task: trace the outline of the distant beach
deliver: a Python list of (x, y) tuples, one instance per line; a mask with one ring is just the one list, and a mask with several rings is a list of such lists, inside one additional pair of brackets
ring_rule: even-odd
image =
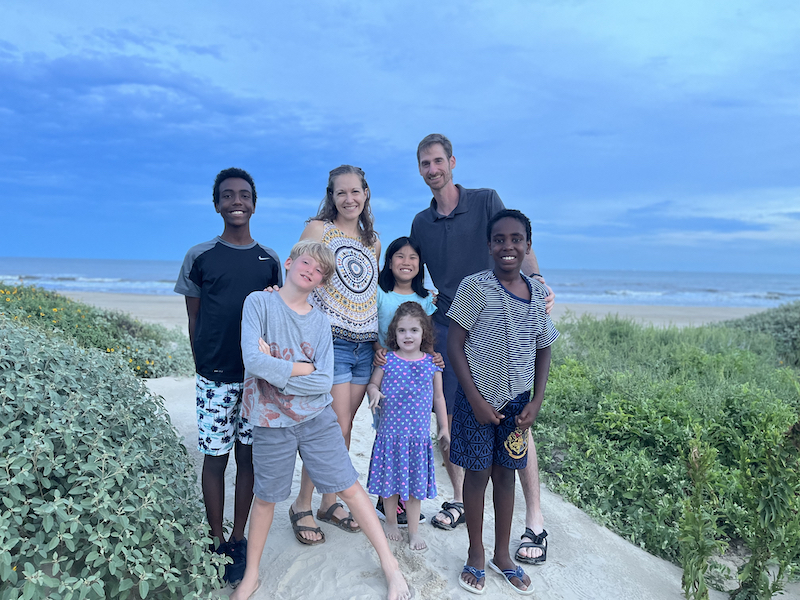
[[(700, 273), (678, 272), (561, 269), (544, 269), (547, 280), (556, 292), (558, 304), (640, 306), (707, 307), (768, 308), (800, 299), (800, 276), (787, 274)], [(0, 257), (0, 282), (10, 285), (23, 283), (61, 292), (94, 292), (175, 297), (173, 287), (181, 265), (181, 261), (173, 261)]]

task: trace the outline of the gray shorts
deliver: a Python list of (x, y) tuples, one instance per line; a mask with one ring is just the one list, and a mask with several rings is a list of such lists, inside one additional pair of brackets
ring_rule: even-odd
[(333, 409), (329, 404), (318, 416), (291, 427), (276, 428), (254, 427), (253, 437), (254, 495), (262, 501), (273, 503), (282, 501), (290, 497), (296, 456), (298, 451), (311, 479), (320, 493), (334, 493), (349, 489), (358, 479), (358, 474), (352, 465), (342, 432)]

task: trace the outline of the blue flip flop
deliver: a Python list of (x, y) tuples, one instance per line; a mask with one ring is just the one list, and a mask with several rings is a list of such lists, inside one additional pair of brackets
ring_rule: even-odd
[(466, 590), (477, 595), (482, 595), (486, 592), (485, 577), (485, 571), (465, 564), (461, 574), (468, 573), (474, 576), (480, 583), (481, 578), (485, 581), (483, 587), (479, 589), (470, 585), (464, 581), (460, 575), (458, 578), (459, 585)]
[(504, 570), (499, 568), (491, 559), (488, 564), (490, 568), (499, 574), (503, 575), (506, 582), (510, 588), (520, 595), (534, 595), (534, 588), (531, 582), (525, 590), (521, 590), (510, 581), (511, 577), (515, 577), (522, 581), (525, 573), (521, 566), (516, 566), (516, 569), (508, 569)]

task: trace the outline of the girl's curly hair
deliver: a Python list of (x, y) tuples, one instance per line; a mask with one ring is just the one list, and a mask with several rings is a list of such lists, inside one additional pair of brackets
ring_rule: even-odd
[(433, 354), (434, 350), (435, 335), (432, 320), (419, 303), (413, 301), (409, 301), (401, 304), (397, 309), (388, 327), (386, 338), (386, 345), (392, 350), (398, 350), (399, 348), (396, 337), (396, 331), (399, 320), (404, 317), (409, 317), (418, 319), (421, 325), (422, 331), (422, 340), (420, 348), (424, 353)]

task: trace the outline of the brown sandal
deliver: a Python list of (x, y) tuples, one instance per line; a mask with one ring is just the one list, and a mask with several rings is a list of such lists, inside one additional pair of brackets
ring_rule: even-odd
[(352, 525), (353, 519), (352, 514), (349, 512), (347, 517), (340, 519), (333, 514), (337, 508), (343, 508), (342, 503), (335, 503), (323, 514), (321, 509), (319, 509), (316, 516), (317, 520), (329, 523), (336, 526), (345, 531), (351, 533), (357, 533), (361, 531), (360, 527)]
[[(319, 527), (312, 527), (297, 525), (297, 521), (303, 518), (312, 516), (312, 511), (304, 511), (296, 514), (290, 505), (289, 513), (292, 529), (296, 538), (301, 544), (308, 545), (317, 545), (325, 542), (325, 535)], [(307, 539), (300, 534), (304, 531), (307, 531), (321, 534), (321, 538), (317, 540), (311, 540)]]

